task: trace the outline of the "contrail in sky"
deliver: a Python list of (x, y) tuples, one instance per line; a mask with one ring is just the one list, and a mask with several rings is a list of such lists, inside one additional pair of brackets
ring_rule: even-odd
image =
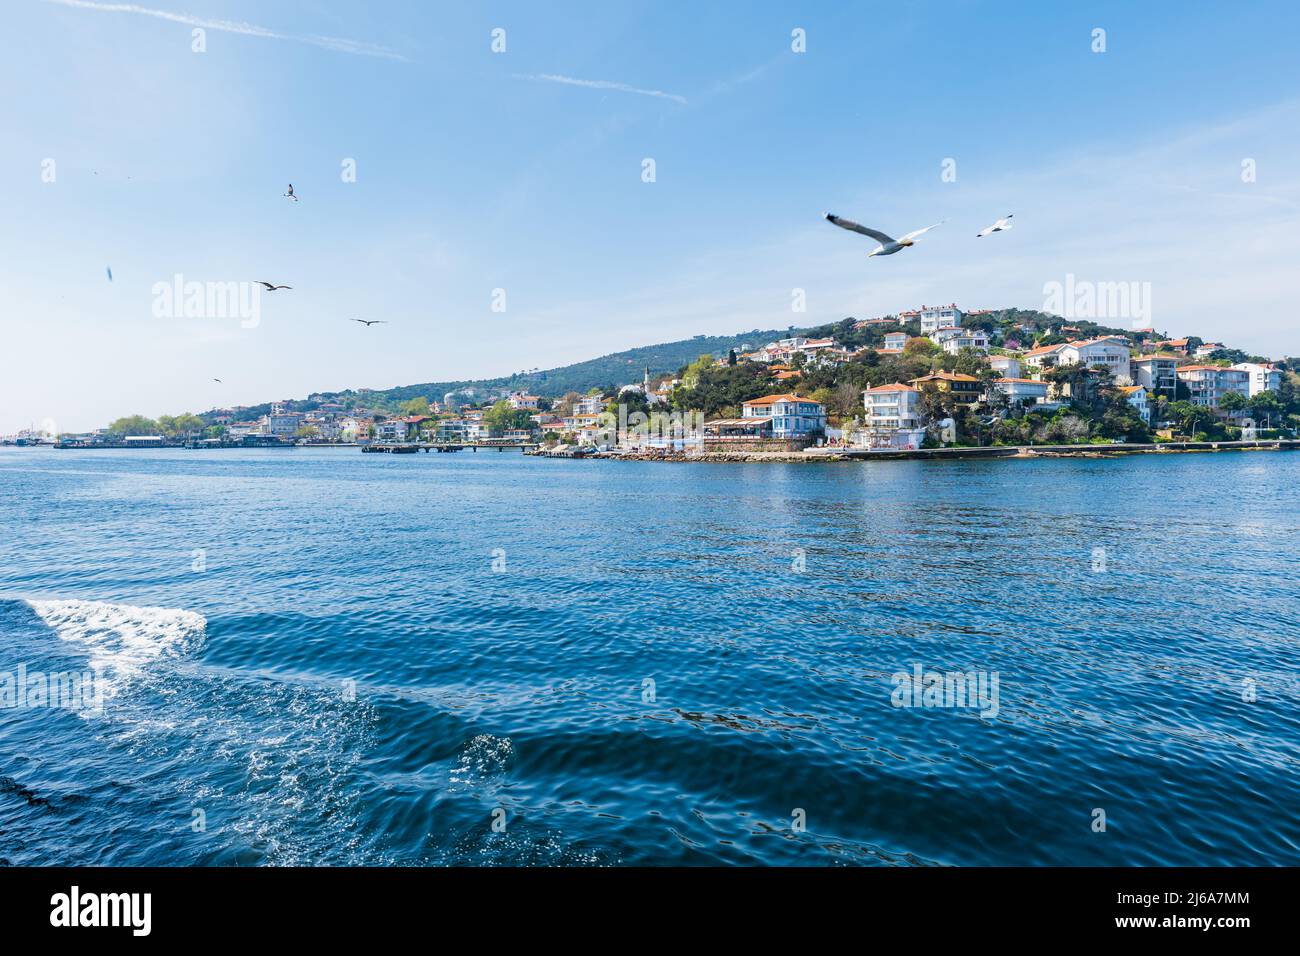
[(379, 44), (334, 37), (311, 35), (304, 36), (284, 34), (247, 22), (209, 19), (145, 7), (132, 3), (107, 3), (94, 0), (45, 0), (45, 2), (63, 6), (115, 13), (125, 13), (151, 17), (190, 26), (247, 36), (284, 40), (308, 44), (333, 51), (356, 55), (378, 57), (403, 61), (407, 58)]
[(516, 78), (521, 79), (550, 82), (598, 89), (611, 90), (667, 99), (686, 105), (686, 97), (658, 90), (637, 88), (621, 82), (602, 80), (587, 80), (552, 74), (515, 74)]

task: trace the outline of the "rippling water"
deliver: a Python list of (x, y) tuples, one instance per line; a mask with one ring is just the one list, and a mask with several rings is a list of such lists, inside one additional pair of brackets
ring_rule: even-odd
[[(0, 454), (0, 683), (19, 672), (91, 671), (103, 696), (97, 712), (26, 706), (0, 709), (0, 859), (13, 864), (1294, 864), (1300, 861), (1300, 687), (1296, 669), (1300, 608), (1294, 576), (1300, 454), (1156, 455), (1115, 460), (698, 465), (541, 460), (500, 452), (366, 457), (351, 449), (239, 451), (0, 449)], [(893, 706), (894, 673), (927, 670), (998, 674), (997, 709)]]

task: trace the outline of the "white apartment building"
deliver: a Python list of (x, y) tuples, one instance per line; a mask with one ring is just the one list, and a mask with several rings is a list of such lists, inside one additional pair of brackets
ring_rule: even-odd
[(810, 399), (791, 394), (776, 394), (750, 400), (742, 404), (742, 417), (746, 419), (770, 418), (772, 423), (771, 432), (773, 438), (780, 439), (802, 438), (812, 433), (825, 431), (827, 419), (824, 406)]
[(1131, 375), (1129, 346), (1126, 339), (1118, 336), (1107, 336), (1097, 338), (1066, 343), (1057, 355), (1057, 365), (1076, 364), (1086, 367), (1102, 365), (1109, 369), (1115, 381), (1120, 384), (1128, 384), (1132, 382)]
[(1177, 358), (1172, 356), (1148, 355), (1135, 358), (1131, 361), (1132, 381), (1146, 389), (1149, 395), (1163, 394), (1171, 400), (1176, 396), (1177, 374)]
[(281, 410), (272, 412), (268, 417), (267, 433), (275, 437), (293, 437), (302, 424), (304, 416), (300, 413)]
[(1143, 421), (1149, 425), (1151, 420), (1150, 409), (1146, 387), (1140, 384), (1121, 386), (1120, 391), (1126, 395), (1128, 403), (1136, 409)]
[(1248, 397), (1253, 397), (1263, 391), (1275, 391), (1280, 387), (1282, 374), (1281, 370), (1271, 364), (1265, 364), (1245, 362), (1232, 365), (1233, 369), (1247, 372), (1249, 376), (1248, 385)]
[(1022, 368), (1020, 360), (1016, 356), (1000, 355), (992, 355), (987, 358), (989, 366), (1006, 378), (1022, 378)]
[(987, 351), (989, 343), (988, 334), (981, 330), (956, 329), (957, 334), (947, 337), (942, 343), (942, 347), (945, 353), (956, 354), (966, 347), (983, 352)]
[(1234, 368), (1209, 365), (1190, 365), (1177, 369), (1177, 377), (1189, 388), (1190, 400), (1193, 404), (1217, 409), (1225, 396), (1234, 391), (1249, 398), (1249, 372)]
[(919, 319), (921, 334), (928, 334), (941, 328), (950, 327), (960, 327), (962, 323), (963, 313), (954, 303), (946, 306), (931, 307), (923, 305), (917, 312), (900, 314), (900, 319), (904, 316), (910, 318), (915, 316)]
[(923, 418), (920, 409), (920, 390), (900, 382), (867, 388), (862, 395), (866, 416), (864, 429), (869, 447), (918, 447), (924, 436)]
[(1046, 403), (1048, 398), (1049, 382), (1016, 377), (1005, 377), (992, 382), (993, 386), (1001, 393), (1006, 396), (1009, 402), (1014, 405), (1029, 406)]
[(886, 333), (883, 338), (883, 344), (886, 349), (900, 349), (904, 348), (909, 337), (907, 333), (899, 331)]

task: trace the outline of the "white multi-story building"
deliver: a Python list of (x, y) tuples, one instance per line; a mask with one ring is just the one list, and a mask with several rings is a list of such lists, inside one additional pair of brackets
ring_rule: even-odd
[(1226, 347), (1221, 343), (1203, 343), (1195, 348), (1194, 353), (1194, 357), (1199, 358), (1204, 358), (1208, 357), (1217, 351), (1223, 350)]
[(1018, 378), (1022, 376), (1022, 366), (1019, 358), (1007, 355), (992, 355), (987, 358), (989, 366), (1006, 378)]
[(283, 410), (277, 406), (278, 410), (274, 410), (268, 417), (267, 432), (271, 436), (283, 438), (293, 437), (302, 424), (304, 417), (301, 413)]
[(1177, 374), (1180, 381), (1187, 385), (1190, 395), (1190, 400), (1193, 404), (1217, 409), (1225, 396), (1234, 391), (1245, 397), (1249, 397), (1249, 372), (1239, 369), (1210, 365), (1189, 365), (1178, 369)]
[(902, 313), (900, 319), (905, 315), (910, 318), (914, 315), (919, 318), (921, 334), (928, 334), (941, 328), (950, 327), (960, 327), (962, 323), (963, 313), (954, 303), (946, 306), (931, 307), (923, 305), (921, 309), (914, 313)]
[(375, 435), (378, 441), (414, 441), (418, 436), (420, 423), (427, 420), (428, 416), (420, 416), (416, 415), (403, 418), (391, 419), (375, 424)]
[(1163, 394), (1172, 401), (1176, 396), (1178, 357), (1165, 355), (1148, 355), (1134, 358), (1131, 362), (1131, 378), (1134, 383), (1143, 386), (1150, 395)]
[(1109, 369), (1115, 381), (1120, 384), (1129, 384), (1131, 380), (1130, 355), (1128, 340), (1115, 335), (1096, 338), (1070, 342), (1063, 345), (1057, 356), (1057, 365), (1076, 364), (1086, 367), (1104, 366)]
[(512, 409), (519, 409), (536, 410), (538, 407), (539, 397), (522, 392), (514, 392), (509, 395), (508, 401)]
[(943, 340), (942, 345), (944, 352), (950, 354), (957, 354), (963, 349), (968, 348), (983, 352), (987, 351), (989, 343), (988, 333), (980, 330), (956, 329), (957, 334)]
[(866, 410), (865, 426), (871, 432), (890, 433), (899, 429), (913, 429), (922, 427), (923, 419), (920, 409), (920, 391), (912, 386), (900, 383), (893, 383), (867, 388), (863, 394), (863, 403)]
[(1060, 355), (1065, 346), (1065, 342), (1052, 345), (1042, 346), (1030, 349), (1023, 354), (1021, 358), (1024, 365), (1032, 369), (1039, 370), (1060, 364)]
[(791, 394), (777, 394), (754, 399), (742, 404), (742, 417), (747, 419), (770, 418), (772, 423), (771, 436), (777, 439), (803, 438), (815, 432), (825, 432), (826, 415), (824, 406), (817, 402)]
[(590, 395), (585, 397), (574, 403), (573, 411), (574, 415), (596, 415), (601, 413), (606, 409), (607, 399), (600, 395)]
[(1006, 377), (993, 381), (993, 386), (1001, 393), (1006, 396), (1009, 402), (1014, 405), (1029, 406), (1041, 404), (1047, 402), (1049, 384), (1044, 381), (1015, 377)]
[(1253, 397), (1263, 391), (1276, 391), (1281, 385), (1281, 370), (1271, 364), (1245, 362), (1232, 365), (1233, 369), (1247, 372), (1249, 376), (1248, 385), (1248, 397)]
[(1146, 387), (1140, 384), (1121, 386), (1120, 391), (1126, 396), (1127, 402), (1137, 410), (1144, 423), (1150, 424), (1150, 408)]
[(900, 382), (867, 388), (863, 394), (863, 402), (867, 413), (860, 439), (867, 447), (882, 448), (919, 448), (924, 440), (925, 432), (920, 405), (920, 390)]
[(903, 349), (909, 337), (906, 332), (899, 331), (886, 333), (883, 338), (883, 344), (886, 349)]

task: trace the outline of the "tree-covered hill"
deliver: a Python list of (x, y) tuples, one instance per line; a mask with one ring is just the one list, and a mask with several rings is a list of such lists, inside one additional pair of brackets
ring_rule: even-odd
[[(466, 400), (487, 400), (504, 391), (523, 390), (545, 397), (557, 397), (571, 391), (584, 393), (593, 388), (603, 388), (640, 381), (646, 367), (656, 376), (675, 372), (704, 354), (725, 356), (729, 350), (755, 349), (775, 339), (794, 334), (806, 334), (807, 330), (790, 329), (786, 330), (754, 330), (733, 335), (704, 336), (630, 349), (554, 369), (525, 372), (490, 379), (437, 381), (363, 392), (352, 391), (313, 393), (312, 398), (289, 403), (290, 407), (299, 410), (310, 410), (325, 401), (342, 401), (379, 409), (393, 409), (402, 402), (419, 396), (440, 401), (446, 393), (472, 389), (474, 394), (466, 395)], [(270, 411), (270, 403), (248, 408), (242, 415), (252, 419)]]

